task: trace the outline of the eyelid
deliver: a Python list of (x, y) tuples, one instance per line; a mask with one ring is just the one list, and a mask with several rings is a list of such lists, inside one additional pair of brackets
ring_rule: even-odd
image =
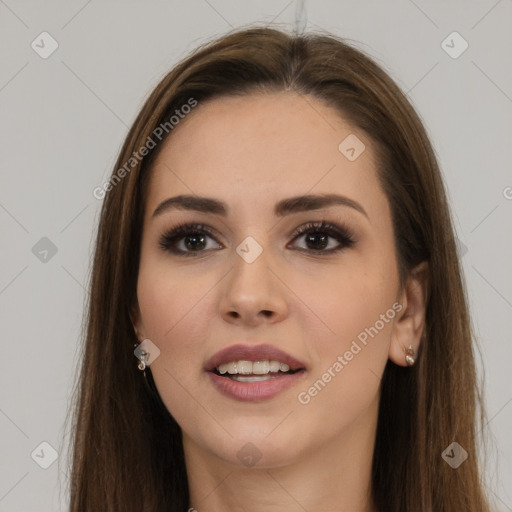
[(175, 235), (184, 233), (188, 233), (192, 231), (204, 232), (216, 237), (220, 237), (220, 234), (213, 228), (207, 224), (200, 222), (182, 222), (164, 231), (168, 235)]
[(329, 237), (337, 239), (341, 246), (329, 250), (319, 251), (309, 250), (313, 254), (333, 254), (339, 250), (353, 246), (357, 241), (352, 229), (351, 229), (343, 223), (332, 223), (323, 219), (322, 221), (313, 221), (303, 224), (295, 229), (290, 236), (294, 241), (298, 238), (306, 234), (318, 232), (327, 233)]
[[(305, 235), (316, 232), (327, 233), (328, 237), (337, 240), (339, 246), (326, 250), (319, 250), (299, 248), (298, 251), (309, 253), (316, 256), (326, 256), (334, 254), (342, 250), (352, 247), (357, 241), (352, 230), (343, 223), (332, 223), (325, 220), (320, 221), (311, 221), (303, 224), (294, 229), (292, 233), (288, 235), (292, 244), (298, 238)], [(183, 222), (171, 228), (163, 233), (159, 240), (159, 244), (162, 249), (180, 256), (198, 256), (202, 253), (210, 252), (212, 250), (184, 251), (173, 247), (190, 233), (203, 233), (214, 240), (218, 244), (225, 248), (223, 243), (218, 241), (219, 236), (214, 228), (202, 223), (192, 222)]]
[[(182, 255), (194, 255), (193, 251), (172, 250), (171, 245), (183, 239), (188, 234), (192, 232), (206, 233), (211, 238), (215, 240), (218, 244), (223, 246), (223, 244), (217, 240), (218, 236), (216, 230), (205, 224), (193, 222), (183, 222), (165, 231), (159, 238), (159, 244), (162, 249)], [(200, 252), (208, 252), (206, 251), (197, 251)]]

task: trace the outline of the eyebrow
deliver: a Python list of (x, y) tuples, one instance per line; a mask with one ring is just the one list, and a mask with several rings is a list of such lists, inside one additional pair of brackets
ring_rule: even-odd
[[(305, 195), (292, 197), (279, 201), (274, 208), (274, 213), (276, 217), (281, 217), (295, 213), (320, 209), (337, 205), (346, 206), (355, 210), (369, 218), (367, 213), (361, 204), (347, 197), (336, 194), (325, 194), (321, 195)], [(225, 203), (219, 200), (212, 198), (194, 195), (178, 195), (167, 199), (160, 203), (153, 213), (153, 218), (171, 210), (187, 210), (224, 216), (227, 216), (229, 209)]]

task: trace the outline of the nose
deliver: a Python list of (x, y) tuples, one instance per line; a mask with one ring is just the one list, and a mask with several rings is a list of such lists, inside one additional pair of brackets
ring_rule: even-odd
[(286, 288), (277, 276), (276, 269), (271, 268), (265, 256), (265, 251), (254, 261), (250, 264), (237, 254), (234, 254), (234, 266), (224, 282), (224, 295), (220, 302), (220, 309), (221, 315), (228, 323), (251, 326), (255, 327), (264, 322), (273, 323), (281, 321), (286, 317), (288, 309), (285, 292)]

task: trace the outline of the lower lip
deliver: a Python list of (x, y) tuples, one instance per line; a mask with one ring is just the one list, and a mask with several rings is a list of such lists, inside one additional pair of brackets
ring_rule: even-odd
[(265, 381), (253, 382), (240, 382), (224, 377), (220, 376), (213, 372), (207, 372), (212, 382), (221, 393), (231, 398), (242, 401), (259, 401), (269, 399), (295, 384), (298, 380), (302, 378), (305, 371), (301, 370), (291, 374), (283, 374)]

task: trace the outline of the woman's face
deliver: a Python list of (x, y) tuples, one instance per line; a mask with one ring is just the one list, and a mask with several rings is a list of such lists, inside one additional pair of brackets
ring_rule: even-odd
[[(140, 338), (149, 338), (161, 352), (150, 366), (161, 398), (182, 429), (186, 454), (198, 453), (241, 466), (278, 467), (343, 441), (350, 443), (376, 426), (379, 383), (390, 352), (401, 309), (397, 265), (389, 204), (377, 178), (375, 155), (367, 137), (316, 98), (286, 92), (217, 99), (199, 106), (175, 127), (153, 167), (146, 205), (137, 293), (139, 309), (135, 322)], [(182, 223), (201, 224), (175, 236), (171, 232)], [(321, 204), (320, 197), (341, 196), (340, 200)], [(168, 202), (178, 196), (193, 196), (181, 202)], [(285, 373), (287, 361), (296, 374)], [(315, 227), (324, 220), (328, 227)], [(307, 233), (295, 234), (302, 227)]]

